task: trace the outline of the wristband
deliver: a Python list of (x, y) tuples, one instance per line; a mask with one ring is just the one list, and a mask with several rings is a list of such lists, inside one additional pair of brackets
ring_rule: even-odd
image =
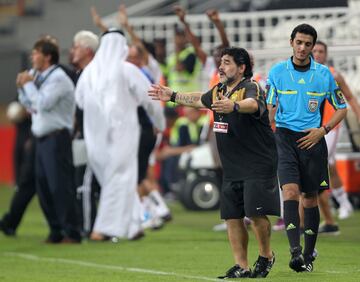
[(330, 131), (332, 129), (330, 128), (332, 127), (326, 125), (321, 127), (325, 128), (324, 129), (327, 135)]
[(238, 103), (234, 102), (233, 112), (234, 111), (235, 112), (239, 112), (240, 108), (240, 105)]
[(170, 98), (170, 101), (174, 103), (177, 101), (175, 101), (177, 93), (178, 92), (173, 91)]

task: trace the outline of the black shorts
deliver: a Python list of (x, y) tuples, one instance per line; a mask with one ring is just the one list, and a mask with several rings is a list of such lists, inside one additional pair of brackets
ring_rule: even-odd
[(305, 193), (314, 192), (329, 188), (328, 156), (327, 147), (325, 138), (323, 138), (314, 146), (310, 150), (297, 148), (298, 144), (296, 141), (307, 134), (302, 132), (295, 132), (285, 128), (277, 128), (275, 133), (278, 155), (278, 174), (281, 187), (286, 184), (293, 183), (298, 184), (301, 192)]
[(149, 160), (150, 155), (154, 148), (156, 141), (156, 136), (153, 131), (152, 127), (150, 128), (142, 129), (141, 132), (139, 145), (138, 158), (138, 184), (140, 184), (146, 177)]
[(256, 216), (273, 215), (280, 216), (280, 200), (277, 176), (269, 179), (254, 179), (242, 181), (224, 181), (222, 187), (220, 203), (221, 219), (237, 219), (245, 217), (243, 216), (251, 217)]

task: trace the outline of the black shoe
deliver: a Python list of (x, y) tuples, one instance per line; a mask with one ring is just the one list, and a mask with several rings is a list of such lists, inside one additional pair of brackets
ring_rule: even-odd
[(7, 236), (16, 236), (16, 230), (5, 226), (4, 222), (1, 219), (0, 221), (0, 230), (4, 232), (3, 233)]
[(267, 276), (271, 269), (275, 261), (275, 255), (273, 252), (273, 256), (271, 260), (265, 257), (259, 256), (257, 260), (254, 264), (254, 269), (251, 273), (251, 278), (264, 278)]
[(61, 242), (64, 238), (64, 236), (58, 233), (50, 233), (48, 237), (44, 240), (44, 243), (49, 244), (57, 244), (61, 243)]
[(306, 269), (304, 270), (307, 272), (312, 272), (313, 270), (313, 262), (315, 259), (316, 258), (312, 255), (304, 255), (304, 260)]
[(306, 268), (304, 258), (301, 251), (302, 251), (302, 248), (300, 247), (295, 247), (297, 248), (290, 249), (291, 255), (291, 259), (289, 263), (289, 267), (295, 271), (297, 272), (301, 272), (306, 271)]
[(340, 234), (340, 231), (338, 225), (324, 224), (322, 225), (320, 225), (318, 231), (319, 234), (323, 234), (338, 235)]
[(242, 268), (238, 265), (236, 264), (228, 270), (224, 276), (220, 276), (216, 278), (220, 279), (237, 278), (250, 278), (251, 274), (251, 272), (250, 270), (246, 270)]
[(169, 222), (172, 221), (173, 218), (171, 213), (169, 213), (165, 215), (160, 218), (165, 222)]

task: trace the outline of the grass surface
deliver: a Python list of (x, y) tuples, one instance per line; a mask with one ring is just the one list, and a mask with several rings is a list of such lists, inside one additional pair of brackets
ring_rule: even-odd
[[(224, 273), (227, 269), (233, 265), (233, 261), (225, 232), (212, 232), (212, 226), (220, 222), (218, 212), (190, 212), (185, 210), (178, 204), (172, 205), (174, 220), (163, 229), (159, 231), (147, 231), (144, 239), (137, 242), (122, 241), (117, 243), (102, 243), (84, 242), (80, 245), (47, 245), (43, 243), (48, 231), (45, 221), (38, 206), (37, 199), (34, 199), (27, 211), (20, 227), (16, 238), (9, 238), (0, 233), (0, 281), (136, 281), (215, 281), (217, 276)], [(311, 273), (294, 273), (288, 267), (289, 257), (287, 239), (283, 232), (273, 232), (272, 247), (276, 254), (276, 264), (265, 281), (360, 281), (360, 214), (358, 210), (353, 217), (340, 223), (341, 234), (337, 236), (320, 236), (317, 245), (319, 256), (314, 265), (315, 271)], [(13, 191), (5, 187), (0, 187), (0, 216), (6, 211)], [(249, 254), (249, 260), (251, 264), (257, 259), (257, 247), (254, 234), (250, 231)]]

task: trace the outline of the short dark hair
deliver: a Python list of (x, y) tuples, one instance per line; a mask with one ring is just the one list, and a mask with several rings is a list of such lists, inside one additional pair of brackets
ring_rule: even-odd
[(327, 51), (327, 44), (324, 42), (319, 40), (317, 41), (316, 41), (315, 45), (322, 45), (324, 48), (326, 53)]
[(55, 44), (53, 40), (47, 39), (49, 38), (44, 37), (35, 42), (33, 49), (40, 51), (40, 52), (46, 56), (50, 55), (50, 63), (53, 64), (58, 64), (59, 62), (59, 49), (58, 45)]
[(164, 38), (155, 38), (153, 41), (153, 43), (157, 43), (161, 44), (166, 45), (166, 39)]
[(155, 56), (155, 50), (154, 43), (146, 41), (143, 40), (142, 42), (144, 46), (148, 53), (149, 52), (154, 58)]
[(291, 40), (295, 40), (294, 39), (297, 33), (300, 33), (309, 35), (313, 37), (313, 43), (314, 45), (317, 40), (317, 33), (314, 27), (308, 24), (304, 24), (306, 23), (298, 25), (294, 28), (291, 34)]
[(222, 50), (221, 57), (225, 56), (223, 55), (228, 55), (232, 57), (237, 66), (243, 65), (244, 63), (245, 67), (244, 77), (249, 78), (253, 77), (252, 67), (251, 65), (249, 53), (243, 48), (233, 47), (227, 47)]

